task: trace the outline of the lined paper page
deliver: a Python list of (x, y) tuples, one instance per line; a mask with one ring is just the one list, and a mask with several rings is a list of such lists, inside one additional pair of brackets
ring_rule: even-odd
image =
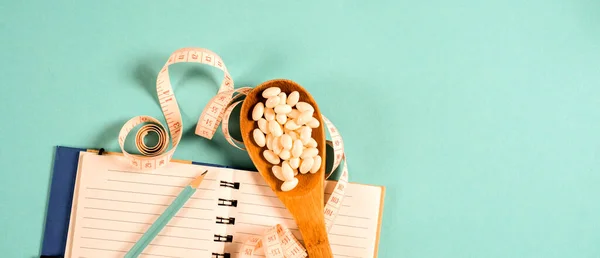
[(220, 211), (217, 202), (218, 196), (229, 195), (229, 190), (219, 186), (219, 177), (231, 175), (231, 170), (212, 167), (175, 163), (171, 163), (167, 167), (151, 172), (134, 172), (120, 156), (106, 155), (101, 156), (91, 153), (81, 153), (66, 253), (66, 257), (103, 257), (122, 257), (135, 243), (191, 180), (208, 168), (209, 172), (193, 196), (145, 250), (140, 257), (211, 257), (211, 252), (223, 252), (223, 243), (214, 242), (215, 218)]
[[(375, 252), (379, 219), (381, 191), (380, 187), (353, 184), (349, 184), (338, 216), (329, 234), (329, 239), (335, 258), (366, 258), (375, 256)], [(238, 257), (242, 245), (251, 235), (260, 235), (270, 226), (281, 224), (289, 228), (296, 237), (302, 242), (300, 233), (291, 215), (258, 173), (251, 173), (243, 171), (236, 171), (233, 179), (240, 183), (240, 189), (233, 193), (233, 197), (238, 199), (238, 207), (229, 211), (236, 216), (235, 232), (233, 243), (225, 245), (225, 251), (231, 253), (233, 258)], [(325, 202), (335, 186), (335, 182), (326, 182), (325, 193)]]

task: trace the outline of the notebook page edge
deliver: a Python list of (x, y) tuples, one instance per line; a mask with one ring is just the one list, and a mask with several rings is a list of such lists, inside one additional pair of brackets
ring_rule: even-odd
[(79, 153), (78, 164), (75, 183), (73, 192), (73, 196), (71, 210), (69, 220), (69, 225), (67, 233), (67, 242), (65, 246), (65, 257), (71, 257), (72, 247), (72, 239), (74, 232), (73, 230), (76, 220), (77, 203), (79, 198), (79, 185), (81, 174), (81, 170), (84, 156), (86, 152), (80, 151)]
[(384, 186), (379, 186), (381, 191), (380, 196), (379, 210), (378, 219), (378, 226), (376, 236), (375, 250), (374, 254), (374, 258), (378, 257), (379, 246), (381, 230), (383, 215), (384, 204), (386, 187)]

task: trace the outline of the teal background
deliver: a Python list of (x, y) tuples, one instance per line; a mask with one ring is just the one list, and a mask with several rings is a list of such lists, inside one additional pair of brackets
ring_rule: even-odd
[[(275, 77), (293, 79), (311, 91), (324, 113), (338, 126), (345, 140), (352, 181), (387, 186), (379, 257), (427, 258), (448, 257), (555, 257), (600, 258), (600, 81), (600, 2), (595, 0), (411, 1), (308, 1), (101, 1), (3, 1), (0, 5), (0, 103), (2, 110), (0, 138), (0, 251), (2, 257), (34, 257), (39, 254), (54, 149), (55, 145), (118, 150), (117, 133), (123, 123), (131, 117), (144, 114), (163, 119), (155, 95), (154, 84), (159, 69), (174, 50), (188, 46), (209, 48), (222, 56), (237, 86), (252, 86)], [(229, 146), (219, 133), (211, 142), (192, 133), (201, 109), (216, 92), (222, 73), (204, 65), (177, 65), (171, 75), (183, 116), (186, 132), (175, 158), (249, 167), (248, 155)]]

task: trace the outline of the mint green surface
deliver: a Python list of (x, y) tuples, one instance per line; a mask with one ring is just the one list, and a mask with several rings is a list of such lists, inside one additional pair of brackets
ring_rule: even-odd
[(186, 186), (167, 208), (163, 212), (141, 237), (137, 241), (125, 255), (124, 258), (134, 258), (139, 256), (144, 250), (154, 239), (176, 214), (184, 205), (194, 193), (195, 193), (196, 189), (190, 186)]
[[(0, 2), (0, 104), (3, 112), (0, 136), (0, 252), (2, 257), (34, 257), (39, 254), (54, 147), (60, 145), (118, 151), (117, 134), (123, 122), (136, 115), (150, 115), (163, 120), (154, 91), (156, 75), (170, 54), (178, 48), (190, 46), (208, 48), (222, 56), (237, 86), (252, 86), (271, 78), (289, 78), (310, 89), (323, 111), (338, 127), (345, 139), (351, 181), (387, 186), (379, 257), (426, 258), (468, 257), (495, 258), (520, 257), (600, 258), (600, 2), (595, 0), (469, 1), (312, 1), (23, 1)], [(223, 73), (204, 65), (173, 65), (171, 77), (184, 118), (185, 134), (175, 158), (247, 167), (251, 165), (247, 154), (228, 145), (219, 132), (212, 141), (193, 135), (196, 120), (207, 101), (215, 94)]]

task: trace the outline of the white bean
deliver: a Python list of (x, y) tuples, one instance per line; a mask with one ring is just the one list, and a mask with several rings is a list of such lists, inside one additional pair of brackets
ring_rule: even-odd
[(287, 150), (291, 150), (293, 145), (293, 142), (291, 136), (287, 134), (283, 134), (281, 137), (281, 144), (283, 148), (283, 149)]
[(273, 146), (272, 148), (273, 137), (275, 137), (271, 134), (267, 134), (266, 139), (266, 147), (271, 150), (272, 150)]
[(271, 108), (265, 108), (264, 115), (265, 119), (268, 121), (274, 120), (275, 118), (275, 113), (273, 109)]
[(265, 134), (269, 134), (269, 132), (267, 124), (267, 120), (263, 118), (260, 118), (257, 123), (260, 130)]
[(279, 124), (284, 125), (287, 121), (287, 116), (284, 114), (277, 114), (276, 116), (276, 120)]
[(314, 161), (312, 157), (308, 157), (310, 158), (303, 158), (300, 167), (300, 173), (305, 174), (309, 172), (311, 170), (314, 163)]
[(309, 127), (314, 128), (318, 128), (320, 124), (319, 120), (313, 117), (311, 117), (311, 119), (306, 123)]
[(303, 145), (301, 140), (297, 140), (295, 141), (294, 141), (292, 150), (291, 152), (293, 157), (300, 157), (303, 153)]
[(281, 89), (277, 87), (271, 87), (266, 89), (262, 92), (262, 96), (267, 99), (271, 97), (276, 96), (281, 92)]
[(287, 100), (287, 104), (291, 106), (293, 106), (297, 104), (299, 99), (299, 93), (298, 91), (294, 91), (288, 96)]
[(281, 126), (276, 120), (272, 120), (270, 121), (269, 122), (269, 130), (271, 134), (276, 137), (281, 136), (283, 133)]
[(257, 128), (253, 130), (253, 136), (254, 140), (258, 146), (263, 147), (265, 146), (266, 142), (265, 136), (261, 130)]
[(317, 143), (315, 139), (311, 138), (308, 141), (308, 142), (305, 146), (309, 148), (315, 148), (317, 147)]
[(252, 113), (252, 119), (255, 121), (257, 121), (262, 117), (264, 113), (264, 109), (265, 107), (263, 103), (262, 102), (258, 102), (254, 107)]
[(264, 150), (263, 153), (264, 158), (270, 163), (274, 165), (276, 165), (280, 163), (280, 160), (278, 156), (270, 150)]
[(286, 104), (286, 93), (284, 92), (282, 92), (278, 94), (278, 96), (280, 99), (279, 105), (283, 105)]
[(300, 112), (296, 109), (292, 109), (292, 111), (288, 113), (287, 112), (287, 116), (294, 119), (298, 117), (300, 114)]
[(307, 126), (303, 126), (301, 129), (300, 134), (300, 138), (303, 144), (307, 144), (308, 142), (311, 138), (312, 130), (311, 128)]
[(274, 96), (269, 98), (268, 98), (265, 104), (266, 107), (269, 108), (273, 108), (279, 105), (280, 99), (278, 96)]
[(289, 181), (285, 181), (281, 186), (281, 190), (285, 192), (289, 191), (293, 189), (297, 186), (298, 182), (298, 180), (297, 178), (293, 178), (293, 179)]
[(301, 112), (310, 111), (314, 111), (314, 108), (309, 103), (305, 102), (299, 102), (296, 104), (296, 108)]
[(289, 160), (291, 156), (290, 150), (283, 149), (279, 154), (280, 159), (285, 160)]
[(298, 169), (300, 165), (300, 158), (296, 157), (289, 159), (289, 163), (292, 168), (294, 169)]
[(310, 171), (310, 173), (314, 174), (315, 173), (320, 169), (322, 160), (321, 158), (322, 157), (318, 155), (313, 158), (313, 165)]
[(282, 168), (283, 167), (276, 165), (272, 167), (272, 171), (274, 176), (281, 181), (285, 181), (285, 179), (282, 174)]
[(289, 130), (295, 130), (301, 127), (299, 126), (301, 125), (296, 124), (296, 122), (295, 121), (290, 119), (290, 120), (287, 121), (285, 125), (285, 128)]
[(290, 165), (289, 165), (288, 161), (283, 161), (281, 166), (282, 168), (282, 174), (286, 182), (287, 181), (292, 180), (294, 177), (294, 172)]
[(311, 120), (311, 119), (313, 115), (313, 111), (303, 111), (296, 119), (296, 124), (300, 125), (304, 125)]
[(273, 147), (272, 151), (277, 155), (281, 154), (280, 153), (283, 149), (281, 145), (280, 137), (275, 136), (273, 139), (272, 147)]
[(291, 112), (292, 111), (292, 107), (288, 105), (277, 105), (274, 109), (275, 113), (280, 114), (287, 114)]
[(308, 148), (304, 150), (300, 156), (303, 159), (312, 158), (318, 155), (318, 149), (314, 148)]
[(288, 131), (288, 133), (286, 134), (290, 135), (290, 136), (292, 140), (292, 142), (300, 138), (299, 137), (299, 136), (297, 132), (293, 131)]

